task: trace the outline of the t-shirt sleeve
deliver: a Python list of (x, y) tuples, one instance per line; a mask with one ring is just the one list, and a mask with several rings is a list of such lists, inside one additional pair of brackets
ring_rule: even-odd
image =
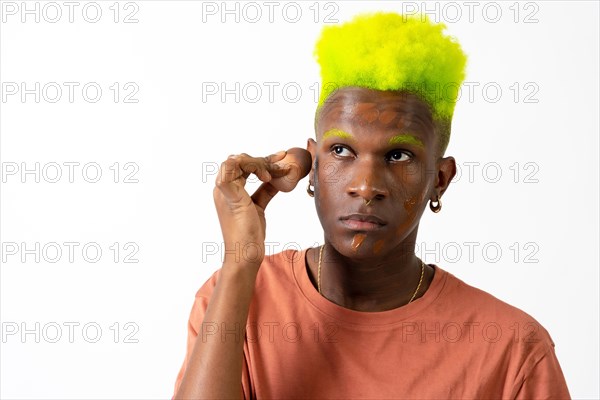
[[(212, 275), (197, 292), (195, 298), (190, 314), (187, 326), (187, 335), (186, 354), (182, 365), (177, 375), (172, 398), (174, 398), (180, 386), (196, 341), (209, 301), (217, 281), (220, 270)], [(242, 365), (242, 399), (251, 399), (251, 390), (249, 374), (245, 353), (244, 354)]]
[(525, 377), (516, 395), (516, 400), (535, 399), (571, 399), (565, 379), (554, 350), (554, 344), (548, 346), (547, 351), (533, 367), (529, 373)]

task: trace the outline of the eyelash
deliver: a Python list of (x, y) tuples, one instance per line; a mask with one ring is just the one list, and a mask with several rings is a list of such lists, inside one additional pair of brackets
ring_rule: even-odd
[[(401, 153), (406, 155), (411, 159), (414, 157), (412, 153), (408, 151), (399, 149), (395, 149), (387, 153), (386, 158), (388, 154), (389, 155), (397, 153)], [(334, 154), (339, 156), (339, 154), (335, 153), (335, 148), (341, 148), (350, 151), (346, 146), (337, 144), (332, 146), (331, 145), (331, 150)], [(398, 160), (397, 162), (403, 162)], [(406, 161), (410, 161), (408, 160), (403, 160)]]

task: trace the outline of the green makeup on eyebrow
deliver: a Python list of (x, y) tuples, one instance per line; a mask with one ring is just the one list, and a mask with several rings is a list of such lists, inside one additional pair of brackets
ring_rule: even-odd
[(327, 131), (323, 134), (323, 139), (325, 139), (332, 136), (338, 137), (350, 140), (355, 140), (354, 136), (349, 133), (346, 132), (336, 128), (334, 128)]
[(420, 147), (424, 147), (424, 145), (422, 141), (414, 136), (410, 135), (397, 135), (390, 138), (389, 143), (390, 145), (397, 144), (408, 144), (415, 145)]

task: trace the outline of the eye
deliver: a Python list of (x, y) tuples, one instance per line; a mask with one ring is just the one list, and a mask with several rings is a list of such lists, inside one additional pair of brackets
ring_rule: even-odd
[[(341, 145), (333, 145), (331, 149), (336, 155), (343, 156), (351, 155), (350, 150), (345, 147)], [(348, 152), (348, 154), (344, 154), (344, 151)]]
[(389, 160), (399, 162), (403, 161), (407, 161), (411, 159), (412, 158), (412, 154), (410, 152), (402, 150), (394, 150), (389, 153), (388, 154)]

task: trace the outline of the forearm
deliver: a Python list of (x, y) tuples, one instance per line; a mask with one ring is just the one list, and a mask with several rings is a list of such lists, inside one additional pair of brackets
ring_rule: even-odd
[(209, 303), (180, 387), (174, 399), (238, 399), (242, 398), (241, 387), (244, 335), (257, 272), (257, 268), (238, 265), (224, 265), (220, 273), (219, 279)]

